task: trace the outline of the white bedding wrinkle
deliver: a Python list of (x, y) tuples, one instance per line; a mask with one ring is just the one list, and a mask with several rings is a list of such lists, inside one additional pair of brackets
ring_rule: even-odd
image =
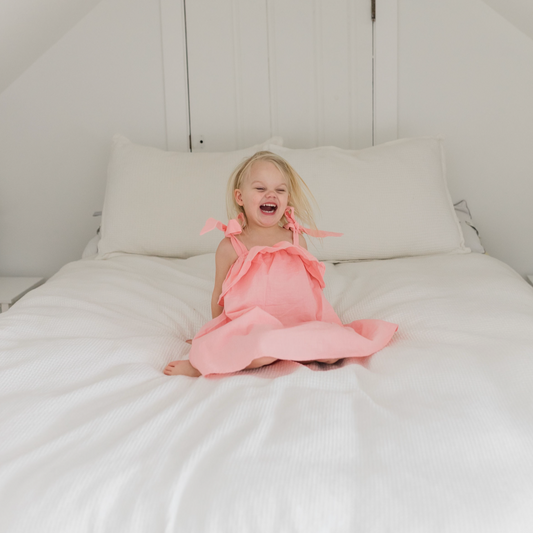
[(440, 255), (326, 265), (326, 296), (344, 322), (377, 317), (400, 325), (388, 347), (364, 360), (350, 359), (334, 365), (283, 363), (230, 375), (195, 378), (166, 376), (161, 372), (169, 361), (186, 357), (190, 346), (186, 343), (210, 317), (210, 300), (214, 275), (214, 253), (182, 260), (122, 254), (102, 262), (88, 259), (70, 263), (44, 285), (28, 294), (0, 318), (0, 532), (100, 533), (313, 532), (439, 532), (530, 533), (533, 527), (533, 464), (530, 457), (533, 444), (533, 289), (506, 264), (482, 254)]

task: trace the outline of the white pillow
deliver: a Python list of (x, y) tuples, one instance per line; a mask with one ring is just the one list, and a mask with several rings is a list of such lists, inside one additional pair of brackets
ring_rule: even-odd
[(311, 149), (292, 149), (272, 145), (268, 149), (284, 157), (297, 171), (309, 187), (318, 203), (320, 211), (316, 213), (315, 220), (319, 229), (344, 233), (343, 237), (325, 237), (321, 243), (315, 239), (311, 239), (310, 251), (321, 260), (333, 261), (379, 259), (446, 253), (468, 253), (463, 236), (446, 183), (443, 144), (441, 138), (425, 138), (403, 139), (362, 150), (352, 151), (331, 147), (322, 147)]
[(215, 251), (222, 237), (220, 232), (212, 232), (203, 236), (199, 235), (207, 219), (213, 217), (224, 222), (227, 218), (225, 203), (226, 185), (230, 174), (241, 161), (266, 147), (282, 143), (281, 137), (275, 137), (262, 144), (236, 151), (223, 153), (197, 152), (193, 153), (167, 152), (155, 148), (137, 145), (120, 135), (114, 135), (102, 216), (101, 239), (98, 244), (98, 259), (106, 258), (118, 252), (146, 255), (185, 258)]
[(84, 249), (82, 253), (82, 259), (93, 258), (97, 256), (98, 250), (98, 244), (100, 240), (100, 236), (101, 235), (97, 234), (88, 242)]
[(470, 211), (466, 200), (461, 200), (461, 201), (454, 203), (455, 212), (460, 224), (464, 237), (466, 246), (470, 248), (472, 252), (485, 254), (485, 250), (481, 242), (479, 233), (474, 225)]

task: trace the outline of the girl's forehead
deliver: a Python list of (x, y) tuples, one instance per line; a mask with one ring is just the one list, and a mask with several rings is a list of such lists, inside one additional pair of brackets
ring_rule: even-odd
[(286, 177), (275, 164), (269, 161), (256, 161), (251, 166), (246, 179), (249, 184), (256, 180), (270, 180), (288, 184), (288, 181)]

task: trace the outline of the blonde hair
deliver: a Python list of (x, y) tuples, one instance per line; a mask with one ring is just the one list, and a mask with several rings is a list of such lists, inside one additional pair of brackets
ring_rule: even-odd
[[(234, 194), (235, 189), (241, 189), (244, 181), (248, 176), (254, 163), (258, 161), (265, 161), (274, 164), (287, 181), (289, 194), (288, 205), (294, 207), (294, 215), (305, 225), (316, 230), (316, 225), (314, 219), (310, 198), (316, 207), (317, 203), (310, 190), (303, 180), (290, 164), (280, 156), (268, 151), (259, 151), (238, 165), (231, 175), (228, 181), (226, 202), (227, 204), (227, 213), (229, 219), (237, 218), (240, 213), (244, 215), (245, 225), (247, 222), (243, 206), (237, 204)], [(284, 226), (288, 221), (284, 214), (280, 221), (279, 225)]]

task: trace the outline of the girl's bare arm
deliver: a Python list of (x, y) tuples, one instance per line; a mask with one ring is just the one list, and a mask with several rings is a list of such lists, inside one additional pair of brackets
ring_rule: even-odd
[(232, 264), (235, 262), (238, 256), (229, 238), (224, 238), (219, 245), (216, 252), (215, 259), (216, 266), (215, 283), (211, 303), (212, 317), (215, 318), (219, 316), (223, 311), (223, 307), (218, 304), (218, 300), (222, 292), (222, 285)]

